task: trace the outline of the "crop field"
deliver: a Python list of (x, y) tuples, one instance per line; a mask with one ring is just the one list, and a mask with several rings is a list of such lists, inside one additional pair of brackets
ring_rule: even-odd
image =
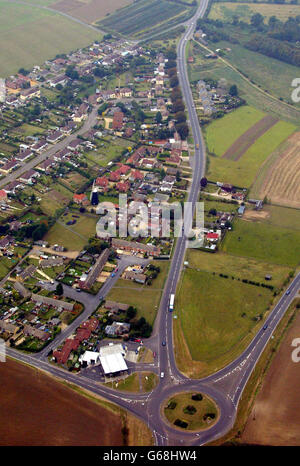
[(207, 126), (205, 128), (204, 132), (207, 145), (208, 151), (218, 156), (223, 156), (228, 149), (232, 146), (232, 144), (250, 128), (264, 117), (264, 114), (260, 111), (252, 107), (247, 106), (243, 106), (219, 119), (215, 120)]
[(58, 11), (66, 13), (70, 15), (88, 23), (93, 23), (109, 15), (119, 9), (125, 7), (133, 2), (133, 0), (89, 0), (85, 1), (79, 0), (62, 0), (54, 3), (52, 0), (51, 8), (58, 10)]
[[(271, 302), (272, 294), (270, 290), (241, 282), (230, 278), (224, 278), (205, 272), (190, 269), (186, 269), (175, 299), (175, 309), (179, 318), (175, 324), (175, 350), (180, 369), (189, 372), (194, 365), (197, 370), (195, 376), (207, 374), (220, 368), (225, 364), (232, 360), (235, 355), (240, 353), (247, 343), (256, 324), (267, 309)], [(178, 335), (178, 323), (181, 327), (181, 339)], [(184, 351), (188, 354), (189, 358), (183, 357)], [(182, 342), (178, 347), (176, 340)]]
[(273, 151), (295, 131), (296, 127), (292, 124), (283, 121), (279, 121), (253, 143), (240, 159), (236, 161), (218, 157), (212, 156), (209, 157), (208, 178), (213, 181), (221, 181), (231, 183), (237, 186), (244, 187), (250, 187), (254, 181), (260, 167)]
[(286, 21), (290, 17), (295, 17), (300, 15), (300, 5), (282, 4), (273, 4), (245, 3), (225, 2), (213, 3), (209, 16), (210, 19), (217, 19), (231, 23), (234, 16), (238, 16), (240, 21), (241, 20), (245, 22), (250, 22), (250, 18), (253, 14), (258, 13), (262, 14), (265, 18), (266, 23), (271, 16), (275, 16), (282, 21)]
[(177, 3), (164, 0), (154, 0), (150, 2), (149, 0), (141, 0), (120, 11), (98, 23), (100, 27), (110, 30), (114, 30), (122, 34), (129, 35), (133, 35), (145, 29), (152, 28), (161, 23), (186, 12), (187, 7)]
[[(300, 438), (300, 415), (298, 407), (299, 397), (300, 372), (291, 357), (292, 348), (291, 343), (295, 338), (299, 338), (300, 330), (300, 314), (298, 310), (295, 319), (287, 332), (263, 380), (261, 389), (256, 398), (241, 438), (243, 445), (247, 444), (277, 446), (299, 446)], [(285, 374), (280, 376), (277, 374)]]
[(265, 163), (254, 184), (252, 192), (262, 198), (266, 196), (271, 203), (293, 207), (300, 208), (300, 160), (299, 156), (300, 144), (300, 133), (296, 132), (280, 147), (280, 151), (275, 151)]
[(35, 8), (31, 5), (17, 4), (0, 0), (0, 52), (1, 56), (0, 69), (1, 76), (5, 77), (17, 72), (20, 67), (28, 68), (41, 63), (48, 59), (54, 58), (57, 53), (66, 53), (77, 48), (88, 45), (95, 39), (101, 37), (101, 34), (51, 11)]
[[(234, 227), (230, 234), (226, 236), (222, 247), (223, 251), (233, 255), (248, 257), (271, 263), (293, 267), (297, 267), (300, 259), (300, 230), (286, 227), (284, 217), (281, 217), (281, 226), (270, 221), (258, 220), (254, 221), (238, 219), (238, 221), (234, 223)], [(297, 222), (297, 217), (298, 213), (295, 209), (294, 213), (295, 217), (294, 221)], [(281, 212), (284, 216), (284, 211)]]
[(226, 151), (223, 157), (227, 159), (231, 159), (235, 161), (239, 160), (246, 151), (250, 148), (252, 144), (275, 124), (278, 120), (271, 115), (267, 115), (250, 128), (236, 140), (232, 146)]
[(240, 257), (219, 251), (217, 254), (209, 254), (203, 251), (188, 249), (187, 254), (187, 259), (189, 263), (189, 267), (198, 270), (217, 274), (222, 273), (233, 276), (242, 280), (245, 279), (255, 281), (262, 283), (267, 283), (264, 277), (268, 274), (272, 276), (272, 280), (269, 283), (274, 286), (280, 288), (285, 279), (287, 278), (291, 268), (283, 265), (275, 265), (264, 261), (260, 261), (254, 258)]

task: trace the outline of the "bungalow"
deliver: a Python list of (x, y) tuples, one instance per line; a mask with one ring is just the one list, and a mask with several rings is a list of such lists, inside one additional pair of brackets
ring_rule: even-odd
[(45, 268), (62, 266), (64, 263), (64, 261), (62, 257), (58, 257), (54, 258), (42, 259), (39, 264), (41, 268)]
[(49, 333), (46, 332), (32, 326), (28, 324), (27, 323), (24, 327), (23, 332), (25, 336), (31, 336), (43, 341), (44, 341), (48, 340), (49, 336)]
[(32, 150), (35, 152), (40, 153), (47, 148), (48, 144), (46, 140), (44, 139), (41, 140), (37, 142), (32, 146)]
[(69, 150), (66, 148), (56, 153), (53, 158), (55, 162), (56, 161), (59, 162), (66, 158), (69, 154), (70, 156), (70, 150)]
[(36, 294), (32, 294), (31, 296), (31, 300), (37, 304), (38, 306), (45, 305), (51, 306), (56, 308), (60, 308), (69, 311), (73, 311), (74, 305), (74, 303), (67, 302), (62, 300), (59, 300)]
[(6, 236), (0, 240), (0, 250), (6, 250), (14, 241), (12, 236), (6, 235), (8, 236)]
[(104, 177), (98, 177), (95, 181), (95, 186), (100, 187), (105, 189), (108, 188), (109, 182), (107, 177), (103, 176)]
[(13, 181), (4, 187), (4, 191), (8, 194), (15, 194), (17, 189), (21, 189), (24, 188), (24, 185), (18, 181)]
[(69, 150), (74, 151), (78, 150), (80, 147), (82, 143), (83, 142), (79, 139), (77, 138), (73, 140), (72, 140), (67, 147)]
[(114, 322), (110, 325), (108, 325), (105, 327), (105, 331), (106, 335), (111, 336), (118, 336), (129, 333), (130, 328), (130, 324), (129, 323), (121, 322)]
[(219, 240), (219, 234), (215, 232), (210, 232), (206, 234), (206, 239), (211, 242), (215, 242)]
[(144, 175), (141, 171), (137, 170), (133, 171), (132, 171), (130, 175), (129, 180), (134, 182), (135, 181), (142, 181), (144, 179)]
[(25, 149), (27, 150), (22, 151), (18, 154), (15, 157), (15, 159), (22, 162), (29, 158), (33, 153), (30, 149)]
[(0, 172), (5, 173), (3, 174), (8, 174), (19, 166), (19, 164), (15, 159), (11, 159), (13, 160), (9, 161), (0, 167)]
[(124, 175), (128, 173), (129, 170), (130, 172), (130, 167), (126, 165), (120, 165), (117, 171), (121, 174), (119, 175)]
[(56, 130), (47, 136), (46, 140), (50, 143), (52, 144), (55, 143), (60, 140), (63, 136), (62, 132), (60, 130)]
[(75, 122), (73, 121), (71, 121), (67, 123), (64, 127), (60, 128), (60, 131), (65, 134), (71, 134), (71, 133), (77, 126)]
[(41, 163), (37, 168), (46, 173), (49, 173), (51, 167), (52, 168), (55, 164), (55, 162), (54, 161), (50, 159), (47, 159)]
[(24, 174), (20, 176), (19, 180), (27, 184), (33, 184), (36, 178), (37, 178), (41, 175), (38, 172), (32, 169), (30, 169)]
[(130, 183), (126, 181), (124, 182), (118, 182), (116, 185), (116, 189), (120, 192), (124, 192), (124, 193), (128, 192), (128, 191), (130, 188)]
[(112, 238), (112, 246), (114, 249), (118, 249), (127, 251), (140, 253), (144, 254), (146, 253), (150, 256), (159, 256), (160, 252), (160, 247), (152, 245), (153, 244), (146, 244), (135, 242), (123, 240), (122, 239)]
[(124, 275), (124, 279), (131, 280), (138, 283), (145, 284), (147, 277), (146, 275), (141, 273), (137, 273), (133, 271), (125, 271)]
[(52, 78), (48, 81), (50, 87), (54, 87), (54, 88), (58, 85), (59, 85), (65, 86), (67, 84), (68, 80), (67, 76), (63, 75), (59, 75), (59, 76)]
[(83, 205), (87, 205), (88, 203), (88, 199), (86, 195), (84, 194), (74, 194), (73, 197), (73, 201), (77, 204)]
[(109, 181), (116, 182), (118, 182), (120, 180), (121, 176), (118, 170), (115, 171), (110, 173), (109, 177)]
[(6, 201), (7, 199), (7, 194), (5, 190), (1, 189), (0, 192), (0, 202)]
[(35, 97), (39, 98), (40, 96), (40, 89), (37, 87), (32, 87), (34, 88), (30, 88), (21, 90), (20, 95), (20, 97), (21, 101), (25, 101), (29, 99), (31, 99)]
[(145, 158), (140, 161), (139, 165), (145, 168), (152, 169), (157, 165), (157, 161), (153, 159), (149, 159)]
[(124, 121), (124, 113), (120, 111), (117, 111), (114, 113), (112, 125), (113, 130), (121, 130), (123, 127)]

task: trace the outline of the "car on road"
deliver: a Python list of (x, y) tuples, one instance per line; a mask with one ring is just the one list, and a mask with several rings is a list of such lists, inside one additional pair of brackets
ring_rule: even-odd
[(161, 372), (160, 377), (160, 378), (164, 378), (164, 372)]
[(111, 277), (113, 277), (117, 274), (113, 273), (112, 272)]
[(266, 324), (263, 326), (263, 330), (266, 330), (268, 328), (268, 324)]
[(134, 338), (133, 341), (138, 343), (142, 343), (142, 340), (138, 338)]
[(81, 289), (80, 288), (76, 288), (77, 293), (78, 292), (81, 292)]
[(290, 294), (290, 290), (287, 290), (286, 293), (286, 295), (289, 295)]
[(164, 339), (162, 342), (162, 346), (166, 346), (166, 341)]
[(156, 352), (153, 352), (153, 356), (155, 359), (156, 355)]

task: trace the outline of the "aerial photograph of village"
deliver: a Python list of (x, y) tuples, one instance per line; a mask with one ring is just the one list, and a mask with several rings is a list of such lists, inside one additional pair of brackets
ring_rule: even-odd
[[(97, 459), (131, 464), (140, 461), (200, 461), (200, 447), (209, 446), (220, 452), (222, 447), (300, 447), (300, 0), (0, 0), (0, 431), (0, 447), (31, 447), (30, 454), (39, 458), (44, 451), (34, 447), (101, 447)], [(228, 453), (245, 449), (227, 448)]]

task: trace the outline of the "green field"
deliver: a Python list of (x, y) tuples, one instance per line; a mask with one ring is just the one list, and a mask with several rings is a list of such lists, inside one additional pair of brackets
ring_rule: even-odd
[[(207, 175), (211, 181), (221, 181), (231, 183), (237, 186), (249, 188), (252, 184), (260, 167), (270, 154), (286, 139), (297, 129), (293, 124), (282, 121), (280, 121), (271, 128), (260, 137), (256, 141), (242, 156), (239, 160), (235, 161), (218, 157), (212, 156), (209, 157), (209, 163)], [(222, 125), (222, 118), (219, 123)], [(224, 129), (224, 138), (226, 133)]]
[(235, 141), (240, 136), (256, 123), (264, 117), (264, 113), (257, 109), (249, 106), (244, 106), (224, 116), (223, 118), (215, 120), (212, 123), (205, 127), (204, 133), (207, 147), (209, 152), (221, 157)]
[(46, 235), (44, 239), (52, 245), (57, 244), (65, 246), (69, 250), (73, 250), (80, 251), (87, 244), (90, 237), (95, 235), (96, 231), (96, 225), (98, 218), (94, 217), (80, 216), (80, 219), (75, 219), (77, 220), (76, 224), (72, 225), (66, 225), (66, 221), (70, 220), (71, 216), (70, 215), (66, 217), (61, 217), (60, 221), (55, 223), (55, 224), (49, 231)]
[[(230, 235), (226, 235), (222, 248), (224, 252), (239, 256), (250, 257), (267, 262), (282, 265), (286, 265), (291, 267), (295, 267), (299, 264), (300, 254), (300, 230), (285, 227), (285, 220), (283, 215), (281, 226), (263, 221), (257, 221), (255, 222), (239, 219), (235, 222), (233, 230)], [(295, 215), (298, 215), (298, 211), (295, 210)]]
[(282, 21), (286, 21), (290, 17), (295, 17), (300, 15), (300, 5), (282, 4), (263, 4), (253, 3), (221, 2), (213, 4), (210, 10), (209, 19), (217, 19), (228, 22), (231, 22), (234, 16), (238, 16), (239, 20), (246, 22), (250, 22), (250, 18), (253, 14), (258, 13), (262, 14), (265, 18), (266, 23), (271, 16), (275, 16)]
[(214, 370), (221, 367), (224, 362), (229, 362), (236, 352), (241, 352), (244, 346), (243, 340), (247, 338), (257, 322), (255, 318), (264, 313), (270, 304), (273, 293), (267, 289), (243, 283), (237, 280), (227, 279), (205, 272), (187, 269), (184, 274), (181, 284), (176, 296), (175, 307), (179, 316), (183, 334), (189, 349), (192, 359), (203, 363), (206, 370)]
[[(237, 278), (255, 281), (262, 283), (269, 283), (274, 286), (280, 288), (291, 270), (289, 267), (280, 265), (271, 264), (265, 261), (260, 261), (254, 258), (242, 257), (225, 253), (220, 251), (216, 254), (209, 254), (206, 252), (196, 250), (188, 249), (187, 254), (187, 260), (189, 263), (189, 267), (198, 270), (217, 274), (222, 273)], [(270, 282), (266, 282), (265, 277), (268, 274), (272, 276), (272, 280)]]
[(161, 23), (169, 20), (175, 17), (184, 15), (189, 7), (178, 3), (165, 0), (154, 0), (150, 2), (149, 0), (141, 0), (129, 6), (120, 10), (98, 23), (100, 27), (116, 31), (119, 33), (127, 35), (133, 35), (145, 30), (152, 28)]
[(6, 77), (16, 72), (21, 67), (28, 68), (41, 63), (48, 59), (54, 58), (57, 53), (66, 53), (77, 48), (90, 44), (96, 38), (101, 38), (101, 34), (55, 13), (28, 5), (12, 3), (0, 0), (0, 52), (1, 56), (0, 69), (1, 76)]

